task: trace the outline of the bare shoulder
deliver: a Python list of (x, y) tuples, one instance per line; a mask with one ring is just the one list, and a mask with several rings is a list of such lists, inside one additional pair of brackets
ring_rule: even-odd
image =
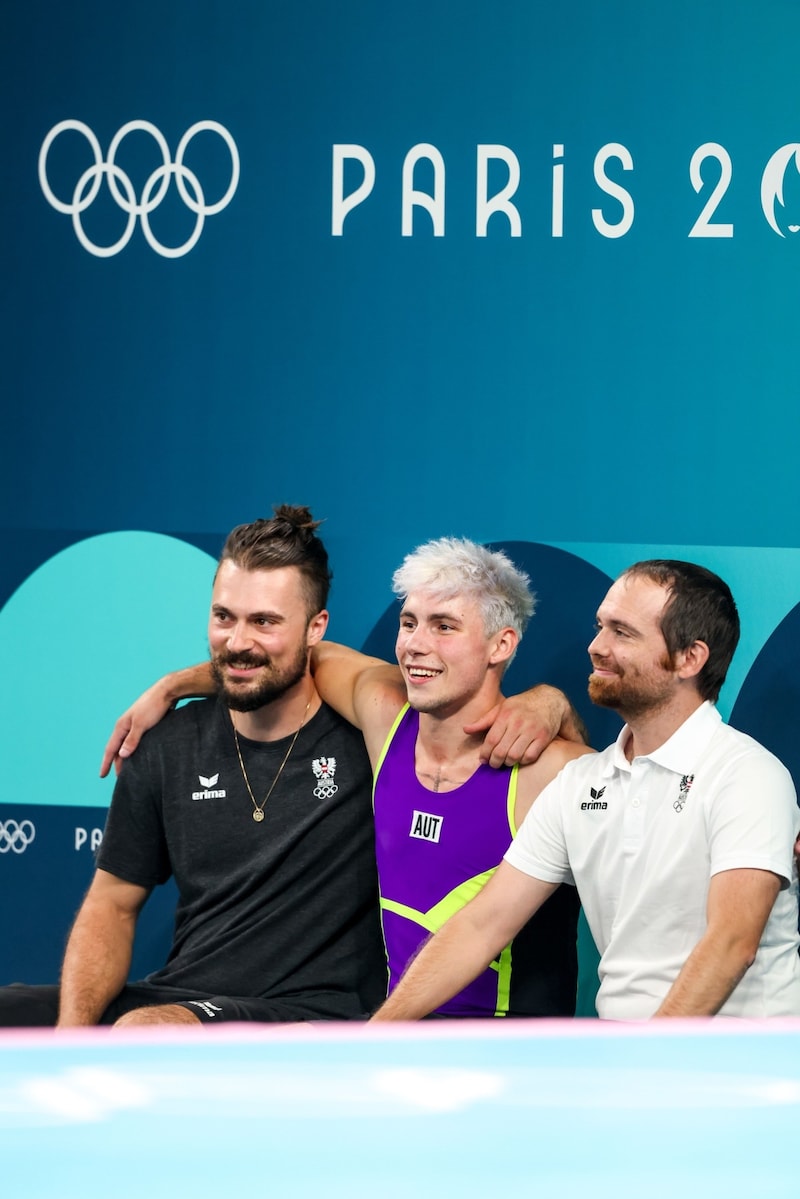
[(595, 752), (591, 747), (581, 743), (559, 738), (555, 738), (542, 753), (535, 763), (520, 768), (518, 776), (517, 795), (515, 813), (517, 828), (519, 826), (535, 800), (544, 789), (558, 774), (567, 763), (578, 758)]
[(546, 764), (546, 769), (551, 772), (551, 778), (555, 776), (567, 762), (596, 752), (592, 747), (583, 743), (556, 737), (543, 752), (535, 766), (541, 763)]
[(363, 671), (357, 680), (354, 692), (354, 707), (372, 765), (375, 766), (386, 739), (399, 713), (406, 702), (406, 691), (399, 669), (386, 664), (380, 664)]

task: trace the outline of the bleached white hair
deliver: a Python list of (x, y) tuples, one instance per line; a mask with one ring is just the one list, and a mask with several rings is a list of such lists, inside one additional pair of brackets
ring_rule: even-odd
[(531, 589), (529, 576), (515, 566), (502, 550), (492, 550), (464, 538), (439, 538), (421, 545), (406, 557), (393, 576), (392, 584), (395, 595), (403, 601), (410, 593), (422, 590), (440, 598), (451, 598), (457, 595), (469, 596), (477, 602), (482, 615), (485, 633), (489, 638), (506, 626), (513, 628), (521, 638), (535, 609), (535, 595)]

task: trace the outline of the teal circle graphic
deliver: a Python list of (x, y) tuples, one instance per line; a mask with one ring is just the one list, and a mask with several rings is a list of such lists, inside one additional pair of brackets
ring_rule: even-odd
[(88, 538), (55, 555), (25, 580), (0, 611), (0, 672), (5, 749), (2, 803), (96, 806), (108, 805), (113, 782), (97, 777), (103, 749), (115, 721), (145, 687), (166, 671), (207, 658), (207, 619), (215, 562), (206, 553), (174, 537), (146, 532), (119, 532)]

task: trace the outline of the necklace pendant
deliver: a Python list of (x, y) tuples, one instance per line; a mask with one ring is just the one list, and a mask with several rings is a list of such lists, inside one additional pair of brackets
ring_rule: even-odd
[(300, 724), (295, 732), (271, 785), (260, 807), (258, 807), (249, 781), (243, 760), (236, 727), (232, 712), (229, 712), (238, 759), (243, 780), (247, 791), (253, 804), (252, 818), (257, 824), (265, 820), (264, 809), (271, 796), (289, 758), (302, 728), (309, 710), (311, 703), (309, 699)]

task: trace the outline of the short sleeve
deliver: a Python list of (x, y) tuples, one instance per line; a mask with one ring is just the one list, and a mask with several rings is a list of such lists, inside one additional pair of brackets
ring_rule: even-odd
[(711, 875), (730, 869), (748, 868), (767, 870), (780, 876), (784, 889), (791, 883), (793, 868), (793, 848), (800, 820), (794, 787), (790, 774), (779, 760), (759, 746), (754, 746), (749, 751), (737, 756), (729, 765), (709, 805), (708, 828)]
[(101, 844), (97, 856), (98, 867), (130, 883), (149, 888), (165, 882), (172, 873), (163, 824), (159, 774), (146, 745), (142, 743), (135, 755), (126, 761), (116, 782)]

